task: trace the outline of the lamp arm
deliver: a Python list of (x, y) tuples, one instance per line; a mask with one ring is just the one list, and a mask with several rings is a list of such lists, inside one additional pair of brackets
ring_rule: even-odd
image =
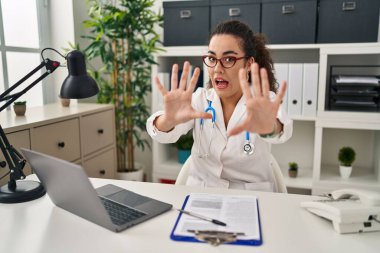
[[(42, 80), (47, 76), (53, 72), (59, 67), (60, 63), (56, 61), (51, 61), (50, 59), (46, 59), (38, 66), (30, 72), (24, 77), (5, 91), (0, 95), (0, 102), (4, 101), (8, 101), (5, 104), (0, 107), (0, 112), (4, 110), (6, 108), (17, 99), (24, 94)], [(43, 67), (46, 67), (47, 71), (38, 78), (33, 82), (22, 90), (22, 91), (9, 95), (8, 94), (20, 85), (32, 75)]]
[[(34, 69), (16, 83), (9, 88), (0, 95), (0, 102), (7, 101), (5, 104), (0, 107), (0, 112), (2, 111), (17, 99), (28, 91), (47, 76), (53, 72), (60, 66), (60, 63), (56, 61), (52, 61), (46, 58), (41, 64)], [(8, 165), (10, 172), (10, 180), (8, 183), (8, 188), (13, 191), (16, 187), (16, 180), (25, 178), (23, 171), (26, 161), (22, 156), (9, 142), (0, 124), (0, 148)], [(45, 66), (47, 71), (29, 85), (19, 92), (9, 95), (8, 94), (20, 85), (31, 76)], [(4, 167), (7, 165), (0, 161), (0, 166)]]

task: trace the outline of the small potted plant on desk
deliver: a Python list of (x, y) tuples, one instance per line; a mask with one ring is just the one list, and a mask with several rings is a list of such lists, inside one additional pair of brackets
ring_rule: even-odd
[(26, 101), (16, 101), (18, 102), (14, 102), (13, 107), (14, 111), (17, 116), (24, 116), (26, 111)]
[(356, 156), (356, 154), (352, 147), (343, 147), (339, 150), (338, 159), (340, 161), (340, 165), (339, 168), (340, 174), (343, 179), (347, 179), (349, 178), (352, 171), (352, 165), (355, 160)]
[(295, 178), (296, 176), (297, 178), (298, 170), (298, 164), (295, 162), (290, 162), (288, 163), (289, 167), (288, 171), (289, 177)]
[(182, 164), (184, 164), (190, 155), (191, 154), (191, 150), (193, 143), (193, 137), (191, 132), (190, 132), (185, 135), (182, 135), (175, 144), (178, 150), (178, 162)]

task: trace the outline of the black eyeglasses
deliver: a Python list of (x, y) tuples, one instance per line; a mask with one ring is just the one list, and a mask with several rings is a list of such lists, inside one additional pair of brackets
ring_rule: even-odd
[(206, 66), (213, 68), (217, 65), (218, 61), (219, 61), (224, 68), (230, 68), (234, 66), (237, 61), (243, 59), (248, 58), (248, 56), (239, 57), (239, 58), (233, 56), (229, 56), (223, 57), (219, 59), (213, 56), (207, 55), (203, 56), (202, 57), (203, 61)]

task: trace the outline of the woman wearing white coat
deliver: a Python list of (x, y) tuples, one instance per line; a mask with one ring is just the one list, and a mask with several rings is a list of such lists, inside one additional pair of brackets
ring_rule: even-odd
[[(207, 54), (202, 58), (207, 66), (210, 79), (210, 88), (199, 88), (193, 93), (200, 71), (196, 68), (189, 84), (186, 83), (189, 72), (190, 64), (185, 62), (181, 78), (178, 83), (178, 65), (174, 63), (172, 71), (171, 90), (167, 91), (156, 77), (156, 84), (164, 98), (164, 110), (155, 113), (147, 120), (147, 130), (153, 139), (162, 143), (174, 143), (184, 134), (193, 129), (194, 142), (190, 164), (190, 174), (186, 185), (196, 185), (208, 187), (231, 188), (266, 191), (278, 191), (270, 165), (269, 160), (271, 149), (271, 144), (278, 144), (286, 141), (292, 136), (292, 122), (281, 108), (280, 104), (286, 90), (286, 85), (284, 81), (277, 95), (275, 94), (276, 82), (272, 70), (272, 60), (265, 46), (264, 39), (259, 35), (254, 35), (248, 26), (238, 21), (228, 21), (218, 25), (211, 35)], [(215, 124), (213, 124), (212, 114), (215, 110)], [(205, 112), (208, 107), (214, 108)]]

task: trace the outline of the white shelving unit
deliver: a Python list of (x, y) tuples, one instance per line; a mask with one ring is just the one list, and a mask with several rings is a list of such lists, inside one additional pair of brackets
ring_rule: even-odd
[[(356, 44), (316, 44), (294, 45), (268, 45), (275, 63), (319, 63), (318, 101), (316, 117), (307, 117), (299, 116), (293, 117), (294, 123), (294, 129), (293, 136), (287, 143), (279, 145), (272, 145), (272, 152), (283, 171), (286, 185), (291, 188), (311, 190), (313, 194), (321, 194), (336, 189), (346, 187), (355, 187), (380, 191), (380, 113), (329, 111), (325, 109), (326, 91), (329, 80), (330, 65), (380, 65), (380, 43), (360, 43)], [(207, 46), (192, 46), (190, 47), (166, 47), (165, 51), (155, 56), (159, 66), (153, 66), (152, 77), (161, 72), (170, 72), (173, 63), (183, 64), (186, 59), (196, 66), (203, 66), (200, 56), (207, 52)], [(177, 163), (176, 149), (170, 145), (153, 142), (153, 181), (158, 182), (163, 179), (175, 180), (181, 168), (181, 164)], [(340, 179), (337, 156), (339, 148), (344, 145), (351, 146), (355, 149), (357, 156), (351, 177), (347, 180)], [(299, 165), (298, 178), (288, 178), (287, 173), (287, 163), (295, 160)], [(161, 96), (153, 85), (152, 112), (159, 110), (159, 97)]]

